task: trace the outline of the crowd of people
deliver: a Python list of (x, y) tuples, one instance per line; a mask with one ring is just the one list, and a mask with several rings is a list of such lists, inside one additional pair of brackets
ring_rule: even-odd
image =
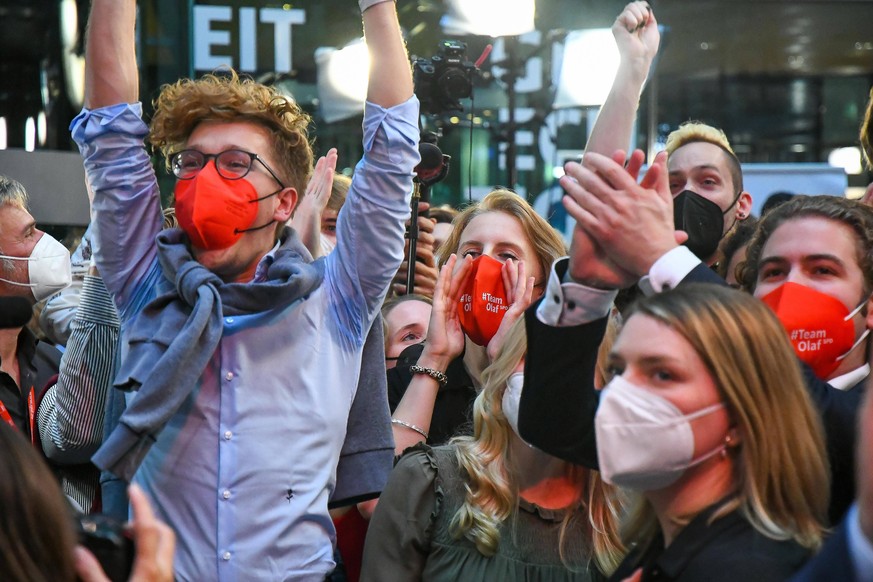
[[(17, 581), (128, 580), (539, 581), (873, 581), (873, 397), (866, 396), (873, 324), (873, 210), (864, 200), (804, 195), (784, 197), (755, 218), (739, 160), (722, 130), (695, 121), (678, 127), (646, 169), (644, 153), (627, 151), (640, 94), (660, 44), (657, 21), (647, 2), (630, 2), (612, 26), (621, 57), (618, 73), (579, 161), (565, 164), (563, 205), (576, 221), (569, 244), (525, 199), (501, 187), (462, 209), (434, 208), (411, 197), (419, 151), (418, 102), (393, 1), (358, 0), (372, 63), (363, 123), (363, 155), (350, 178), (336, 172), (336, 149), (315, 160), (307, 115), (290, 97), (230, 71), (164, 86), (149, 124), (142, 118), (135, 50), (136, 0), (92, 0), (86, 43), (86, 106), (70, 125), (84, 162), (93, 220), (73, 253), (35, 226), (22, 185), (0, 176), (0, 456), (0, 578)], [(95, 515), (118, 527), (110, 558), (86, 548)], [(150, 147), (176, 178), (172, 207), (163, 209)], [(859, 139), (873, 171), (873, 90)], [(404, 235), (417, 231), (415, 253)]]

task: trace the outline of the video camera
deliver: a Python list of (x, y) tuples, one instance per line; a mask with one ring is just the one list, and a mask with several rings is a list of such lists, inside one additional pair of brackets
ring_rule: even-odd
[(422, 112), (434, 114), (464, 110), (458, 100), (471, 97), (473, 86), (473, 77), (476, 71), (476, 66), (466, 58), (466, 43), (453, 40), (442, 40), (439, 45), (438, 54), (430, 58), (416, 58), (413, 63), (414, 91), (420, 102)]

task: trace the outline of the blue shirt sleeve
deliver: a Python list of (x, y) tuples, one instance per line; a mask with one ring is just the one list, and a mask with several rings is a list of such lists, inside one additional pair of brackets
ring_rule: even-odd
[(142, 119), (141, 103), (120, 104), (93, 110), (83, 110), (71, 123), (72, 136), (83, 157), (91, 203), (94, 257), (101, 276), (114, 299), (123, 319), (129, 319), (148, 299), (151, 285), (158, 271), (154, 238), (163, 226), (158, 185), (144, 141), (149, 129)]
[(326, 259), (326, 281), (340, 329), (344, 330), (352, 346), (362, 345), (375, 315), (403, 258), (405, 223), (410, 216), (413, 170), (420, 160), (418, 151), (419, 131), (417, 123), (419, 107), (417, 98), (413, 96), (402, 104), (386, 109), (371, 103), (366, 104), (364, 123), (364, 156), (357, 166), (345, 203), (337, 218), (337, 247)]

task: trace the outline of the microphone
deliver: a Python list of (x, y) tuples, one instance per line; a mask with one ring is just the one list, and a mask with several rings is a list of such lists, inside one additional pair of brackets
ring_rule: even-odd
[(9, 329), (22, 327), (30, 321), (33, 312), (31, 303), (26, 298), (17, 296), (5, 296), (0, 298), (0, 329)]
[(430, 185), (439, 181), (444, 177), (445, 160), (440, 148), (434, 144), (426, 142), (419, 143), (419, 150), (421, 161), (414, 169), (416, 176), (416, 180), (420, 183), (426, 185)]

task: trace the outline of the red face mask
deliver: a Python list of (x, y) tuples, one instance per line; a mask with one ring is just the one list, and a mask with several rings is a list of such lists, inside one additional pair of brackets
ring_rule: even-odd
[(787, 331), (797, 357), (810, 366), (818, 378), (825, 380), (838, 368), (841, 362), (867, 335), (866, 330), (856, 342), (855, 337), (855, 329), (852, 319), (865, 304), (866, 300), (851, 312), (838, 299), (797, 283), (787, 282), (761, 298), (774, 312)]
[(217, 172), (213, 164), (207, 163), (199, 173), (191, 180), (178, 180), (175, 189), (175, 204), (176, 216), (181, 227), (189, 237), (195, 247), (206, 250), (216, 250), (228, 248), (238, 241), (256, 219), (259, 201), (255, 187), (247, 179), (228, 180), (221, 177)]
[(466, 335), (477, 345), (486, 346), (494, 336), (509, 306), (501, 272), (503, 263), (486, 255), (481, 255), (472, 262), (472, 269), (458, 304), (458, 309), (460, 324)]

